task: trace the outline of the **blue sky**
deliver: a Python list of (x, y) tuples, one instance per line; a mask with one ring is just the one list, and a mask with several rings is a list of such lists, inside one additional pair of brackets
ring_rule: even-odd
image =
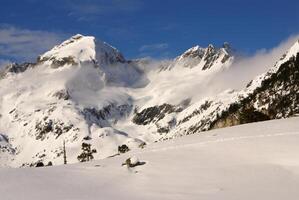
[(19, 0), (1, 0), (0, 15), (0, 61), (4, 62), (10, 60), (15, 61), (31, 60), (57, 43), (77, 33), (95, 36), (99, 39), (106, 41), (119, 49), (128, 58), (150, 56), (156, 58), (171, 58), (181, 53), (185, 50), (195, 45), (207, 46), (210, 42), (216, 46), (220, 46), (227, 40), (235, 49), (244, 54), (251, 54), (261, 49), (269, 49), (290, 36), (299, 33), (299, 0), (284, 1), (280, 0), (215, 0), (211, 1), (207, 0), (107, 0)]

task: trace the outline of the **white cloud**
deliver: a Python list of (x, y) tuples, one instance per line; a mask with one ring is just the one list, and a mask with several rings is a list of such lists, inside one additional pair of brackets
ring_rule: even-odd
[(51, 48), (55, 45), (59, 43), (64, 38), (64, 34), (60, 33), (56, 33), (45, 31), (34, 30), (22, 29), (11, 26), (0, 26), (0, 58), (7, 57), (12, 59), (21, 60), (31, 60), (35, 59), (38, 55)]
[(144, 45), (139, 48), (140, 53), (141, 52), (152, 51), (159, 51), (167, 49), (169, 45), (166, 43), (157, 43), (159, 44), (154, 44)]
[(266, 72), (275, 65), (275, 64), (290, 48), (295, 42), (295, 41), (299, 39), (299, 35), (294, 35), (285, 40), (273, 48), (268, 50), (264, 49), (258, 50), (253, 56), (243, 57), (237, 58), (231, 66), (227, 69), (223, 71), (219, 71), (218, 73), (206, 78), (204, 83), (200, 82), (200, 84), (195, 87), (194, 86), (184, 88), (184, 92), (186, 96), (191, 96), (194, 92), (194, 88), (197, 88), (197, 93), (201, 94), (197, 97), (200, 98), (207, 96), (213, 96), (218, 94), (228, 89), (233, 89), (237, 91), (244, 89), (249, 82), (254, 79), (258, 76)]
[(158, 43), (154, 44), (147, 44), (142, 46), (138, 49), (140, 54), (139, 53), (138, 57), (149, 57), (159, 59), (163, 59), (163, 60), (170, 57), (170, 54), (168, 50), (169, 45), (166, 43)]
[(299, 35), (293, 35), (288, 38), (273, 48), (268, 50), (264, 49), (259, 50), (252, 56), (248, 57), (244, 57), (237, 59), (234, 63), (230, 68), (230, 69), (220, 75), (220, 76), (216, 77), (218, 83), (222, 86), (237, 89), (243, 88), (249, 81), (253, 79), (257, 76), (268, 71), (272, 67), (274, 66), (277, 61), (281, 58), (283, 54), (285, 54), (292, 45), (299, 39)]
[[(244, 89), (249, 82), (257, 76), (268, 71), (287, 51), (299, 38), (299, 34), (289, 38), (279, 44), (274, 48), (267, 50), (258, 50), (254, 56), (238, 58), (227, 70), (217, 72), (219, 73), (210, 73), (210, 75), (205, 76), (195, 73), (185, 73), (185, 69), (182, 69), (181, 72), (176, 69), (168, 71), (164, 74), (160, 74), (166, 77), (164, 82), (155, 82), (152, 84), (156, 84), (157, 90), (155, 90), (157, 95), (169, 94), (165, 98), (172, 103), (180, 103), (182, 97), (185, 98), (192, 97), (193, 102), (199, 101), (203, 98), (216, 95), (228, 89), (234, 89), (238, 91)], [(162, 61), (153, 62), (153, 66), (149, 67), (151, 70), (161, 66)], [(173, 80), (176, 80), (176, 88), (173, 87)], [(164, 97), (162, 101), (165, 101)]]

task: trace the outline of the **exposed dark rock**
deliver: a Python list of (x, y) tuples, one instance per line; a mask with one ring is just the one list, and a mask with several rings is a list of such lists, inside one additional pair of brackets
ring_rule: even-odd
[(54, 59), (52, 63), (54, 64), (50, 67), (54, 68), (58, 68), (67, 64), (69, 65), (73, 65), (77, 64), (72, 56), (68, 56), (70, 57), (65, 57), (58, 60), (56, 59)]
[(93, 139), (89, 136), (87, 136), (82, 139), (84, 140), (89, 140)]
[(70, 95), (68, 91), (66, 90), (60, 90), (56, 92), (53, 94), (53, 97), (57, 97), (58, 99), (69, 100), (70, 99)]
[(146, 147), (146, 143), (144, 142), (142, 142), (138, 147), (142, 149)]
[(0, 70), (0, 79), (5, 77), (8, 73), (15, 73), (13, 74), (21, 73), (25, 71), (30, 68), (33, 68), (37, 65), (34, 63), (22, 63), (20, 64), (16, 63), (12, 63), (8, 65), (4, 68), (5, 69)]
[(133, 106), (128, 104), (122, 105), (111, 104), (107, 106), (106, 106), (101, 109), (91, 108), (84, 108), (82, 112), (81, 110), (82, 115), (84, 115), (85, 119), (91, 124), (96, 124), (101, 127), (106, 126), (107, 126), (108, 121), (112, 119), (112, 117), (115, 123), (115, 118), (121, 118), (127, 116), (132, 110)]
[(204, 59), (206, 62), (202, 69), (202, 70), (206, 70), (210, 68), (219, 57), (220, 55), (212, 45), (209, 45), (206, 51), (206, 53), (204, 57)]
[(73, 124), (65, 124), (59, 120), (54, 120), (46, 118), (45, 118), (42, 120), (37, 122), (35, 126), (35, 132), (37, 141), (38, 140), (44, 140), (47, 136), (48, 133), (52, 133), (56, 135), (56, 139), (57, 138), (62, 134), (67, 132), (73, 128)]
[(39, 64), (41, 64), (47, 61), (51, 61), (52, 63), (51, 68), (58, 68), (63, 66), (67, 64), (70, 65), (74, 65), (79, 64), (75, 62), (74, 57), (70, 56), (66, 57), (65, 57), (57, 59), (52, 57), (53, 58), (43, 57), (44, 58), (38, 57), (37, 62)]
[(233, 52), (230, 47), (228, 43), (224, 43), (222, 48), (216, 48), (212, 45), (211, 44), (206, 48), (202, 48), (198, 46), (189, 49), (180, 56), (177, 57), (173, 62), (169, 63), (165, 63), (161, 65), (159, 72), (167, 70), (170, 70), (176, 66), (181, 66), (189, 68), (197, 67), (200, 62), (205, 61), (205, 63), (203, 67), (202, 66), (202, 70), (205, 70), (210, 69), (221, 56), (224, 55), (222, 59), (221, 60), (222, 64), (223, 64), (231, 58), (233, 54)]
[(146, 125), (153, 122), (156, 122), (164, 118), (165, 116), (165, 114), (167, 114), (175, 112), (179, 112), (182, 110), (180, 109), (179, 109), (175, 106), (168, 104), (163, 104), (159, 106), (155, 106), (147, 108), (138, 113), (138, 111), (133, 118), (133, 122), (136, 124), (141, 125)]
[[(260, 121), (290, 117), (294, 115), (299, 113), (299, 53), (297, 56), (292, 58), (288, 61), (282, 64), (279, 68), (276, 73), (268, 73), (267, 78), (262, 81), (261, 86), (255, 89), (251, 95), (241, 101), (239, 104), (231, 105), (230, 110), (225, 112), (214, 122), (212, 124), (211, 128), (216, 128), (252, 122)], [(252, 83), (251, 81), (248, 85), (248, 88)]]
[(205, 101), (205, 103), (203, 104), (197, 109), (192, 112), (193, 113), (187, 116), (182, 120), (178, 122), (178, 126), (179, 125), (189, 120), (196, 115), (198, 115), (202, 113), (202, 112), (206, 110), (211, 106), (212, 102), (210, 101)]
[(51, 132), (53, 129), (53, 121), (51, 120), (47, 120), (49, 121), (41, 121), (37, 122), (35, 126), (36, 134), (36, 138), (37, 140), (41, 139), (41, 140), (45, 139), (47, 133)]
[(134, 161), (136, 160), (132, 161), (132, 158), (127, 158), (129, 159), (126, 159), (125, 163), (122, 164), (122, 166), (126, 166), (125, 165), (129, 168), (131, 168), (142, 165), (147, 164), (144, 162), (142, 162), (138, 160)]

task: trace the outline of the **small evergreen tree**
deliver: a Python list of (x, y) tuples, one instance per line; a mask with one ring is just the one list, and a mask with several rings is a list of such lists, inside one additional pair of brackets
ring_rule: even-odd
[(118, 152), (121, 153), (125, 153), (129, 151), (130, 150), (128, 146), (124, 144), (120, 146), (118, 146)]
[(87, 162), (93, 159), (94, 158), (92, 154), (95, 153), (96, 153), (96, 149), (91, 149), (91, 144), (86, 143), (82, 143), (82, 150), (83, 152), (76, 158), (81, 162)]

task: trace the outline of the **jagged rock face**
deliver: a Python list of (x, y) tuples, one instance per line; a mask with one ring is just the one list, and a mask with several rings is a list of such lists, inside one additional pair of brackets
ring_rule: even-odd
[(223, 47), (219, 49), (210, 44), (207, 48), (203, 48), (198, 46), (193, 47), (189, 49), (180, 56), (175, 59), (170, 65), (162, 66), (160, 70), (161, 71), (170, 70), (178, 66), (190, 68), (197, 67), (204, 71), (209, 69), (213, 66), (218, 65), (221, 67), (223, 65), (228, 65), (232, 62), (233, 58), (232, 52), (230, 47), (228, 43), (224, 43)]
[(2, 134), (0, 134), (0, 152), (3, 153), (9, 153), (11, 154), (15, 152), (15, 151), (11, 146), (9, 143), (9, 141), (8, 137)]
[[(127, 61), (118, 50), (104, 42), (96, 41), (95, 37), (76, 35), (40, 56), (36, 64), (27, 63), (19, 65), (12, 65), (6, 69), (4, 78), (0, 80), (0, 133), (0, 147), (10, 161), (12, 166), (32, 166), (40, 162), (46, 163), (51, 162), (55, 165), (63, 163), (62, 144), (66, 142), (67, 155), (68, 163), (76, 162), (79, 154), (82, 143), (90, 143), (96, 150), (93, 158), (98, 159), (118, 154), (118, 146), (126, 145), (129, 149), (138, 148), (142, 144), (200, 132), (211, 129), (271, 119), (291, 116), (299, 112), (298, 87), (299, 83), (298, 56), (291, 58), (289, 52), (277, 63), (277, 69), (271, 70), (259, 82), (255, 80), (244, 90), (238, 92), (229, 90), (213, 96), (200, 95), (199, 87), (209, 90), (208, 83), (233, 62), (232, 51), (226, 42), (221, 49), (210, 45), (206, 48), (194, 47), (172, 61), (163, 63), (164, 67), (150, 71), (145, 68), (152, 65), (146, 60), (139, 60)], [(292, 54), (299, 51), (299, 46), (292, 49)], [(12, 75), (6, 77), (7, 72)]]
[(136, 112), (134, 117), (133, 120), (134, 123), (140, 125), (146, 125), (150, 123), (157, 122), (165, 117), (165, 114), (167, 114), (175, 112), (180, 112), (181, 110), (172, 105), (168, 104), (162, 104), (164, 105), (150, 107), (145, 109), (140, 112)]
[[(47, 134), (55, 135), (56, 139), (61, 135), (61, 134), (66, 133), (71, 130), (74, 126), (73, 124), (65, 124), (62, 120), (56, 119), (48, 119), (46, 116), (43, 120), (39, 121), (36, 122), (35, 128), (36, 136), (36, 140), (44, 140), (49, 135)], [(75, 128), (74, 131), (76, 130)]]
[(129, 104), (119, 105), (111, 104), (107, 106), (106, 106), (101, 109), (89, 108), (84, 108), (81, 112), (90, 125), (95, 124), (100, 127), (110, 127), (111, 125), (112, 124), (117, 122), (117, 118), (120, 119), (125, 117), (128, 116), (131, 111), (133, 107), (133, 106)]
[(196, 47), (193, 47), (188, 50), (179, 57), (178, 60), (186, 58), (197, 58), (202, 59), (202, 57), (203, 57), (205, 53), (205, 49), (198, 46), (194, 46)]
[(0, 78), (4, 78), (8, 73), (12, 73), (14, 74), (21, 73), (25, 71), (30, 68), (33, 68), (37, 65), (34, 63), (23, 63), (21, 64), (13, 63), (8, 65), (4, 68), (5, 69), (0, 70)]
[(206, 51), (204, 58), (205, 63), (203, 67), (202, 66), (202, 70), (206, 70), (211, 68), (215, 62), (216, 61), (220, 58), (221, 55), (223, 55), (223, 58), (220, 59), (221, 63), (225, 63), (229, 58), (230, 56), (222, 49), (221, 49), (218, 51), (216, 51), (214, 47), (211, 45), (210, 44)]
[[(264, 77), (261, 84), (244, 96), (243, 91), (232, 95), (232, 100), (227, 103), (213, 100), (213, 99), (202, 104), (190, 114), (186, 116), (178, 122), (178, 127), (183, 125), (193, 118), (193, 120), (198, 116), (202, 116), (196, 121), (198, 122), (192, 124), (180, 131), (182, 135), (187, 134), (191, 134), (216, 128), (219, 128), (260, 121), (289, 117), (299, 113), (299, 97), (298, 93), (299, 89), (299, 70), (298, 53), (296, 57), (292, 57), (287, 61), (281, 64), (277, 70), (268, 72)], [(251, 88), (251, 83), (246, 86)]]
[[(299, 54), (295, 57), (291, 57), (290, 60), (282, 64), (279, 68), (276, 73), (269, 74), (267, 78), (262, 81), (261, 85), (252, 92), (247, 98), (243, 99), (228, 112), (223, 114), (219, 119), (217, 119), (212, 128), (218, 128), (227, 126), (232, 125), (236, 125), (251, 122), (261, 121), (271, 119), (276, 119), (290, 117), (295, 115), (299, 113)], [(244, 116), (247, 116), (247, 120), (244, 120)]]
[(144, 109), (139, 112), (135, 108), (134, 115), (132, 121), (136, 124), (142, 126), (150, 126), (154, 127), (155, 131), (159, 133), (160, 137), (168, 133), (174, 128), (175, 128), (178, 123), (176, 117), (179, 114), (190, 105), (191, 99), (185, 99), (177, 105), (167, 104), (166, 103), (161, 105), (149, 107)]
[(1, 165), (5, 166), (9, 166), (9, 161), (10, 157), (14, 155), (16, 153), (16, 149), (12, 147), (9, 140), (7, 136), (3, 134), (0, 134), (0, 163), (4, 163)]
[[(152, 124), (165, 131), (161, 138), (161, 140), (167, 139), (184, 135), (192, 134), (212, 129), (248, 123), (294, 116), (299, 113), (299, 100), (298, 96), (299, 86), (299, 67), (298, 56), (299, 45), (298, 41), (289, 51), (289, 52), (280, 59), (274, 67), (269, 70), (266, 74), (262, 75), (248, 84), (247, 88), (238, 92), (234, 91), (229, 91), (198, 103), (192, 104), (185, 110), (174, 115), (171, 113), (166, 113), (164, 118), (170, 117), (171, 120), (167, 121), (175, 125), (170, 126), (166, 125), (158, 127), (157, 124)], [(209, 53), (213, 53), (212, 48)]]
[(256, 104), (256, 107), (266, 114), (272, 119), (277, 118), (283, 118), (292, 116), (295, 114), (299, 113), (299, 53), (297, 56), (292, 58), (281, 66), (277, 72), (273, 74), (267, 79), (263, 81), (261, 87), (257, 88), (251, 101), (252, 103)]
[(67, 89), (64, 89), (60, 90), (54, 93), (53, 96), (54, 97), (59, 98), (57, 99), (69, 100), (71, 97)]
[[(249, 108), (233, 104), (228, 111), (224, 111), (219, 118), (216, 119), (216, 121), (212, 122), (209, 128), (210, 129), (220, 128), (238, 125), (248, 123), (270, 120), (269, 116), (257, 110), (253, 107), (249, 107)], [(234, 110), (238, 108), (237, 112)]]

